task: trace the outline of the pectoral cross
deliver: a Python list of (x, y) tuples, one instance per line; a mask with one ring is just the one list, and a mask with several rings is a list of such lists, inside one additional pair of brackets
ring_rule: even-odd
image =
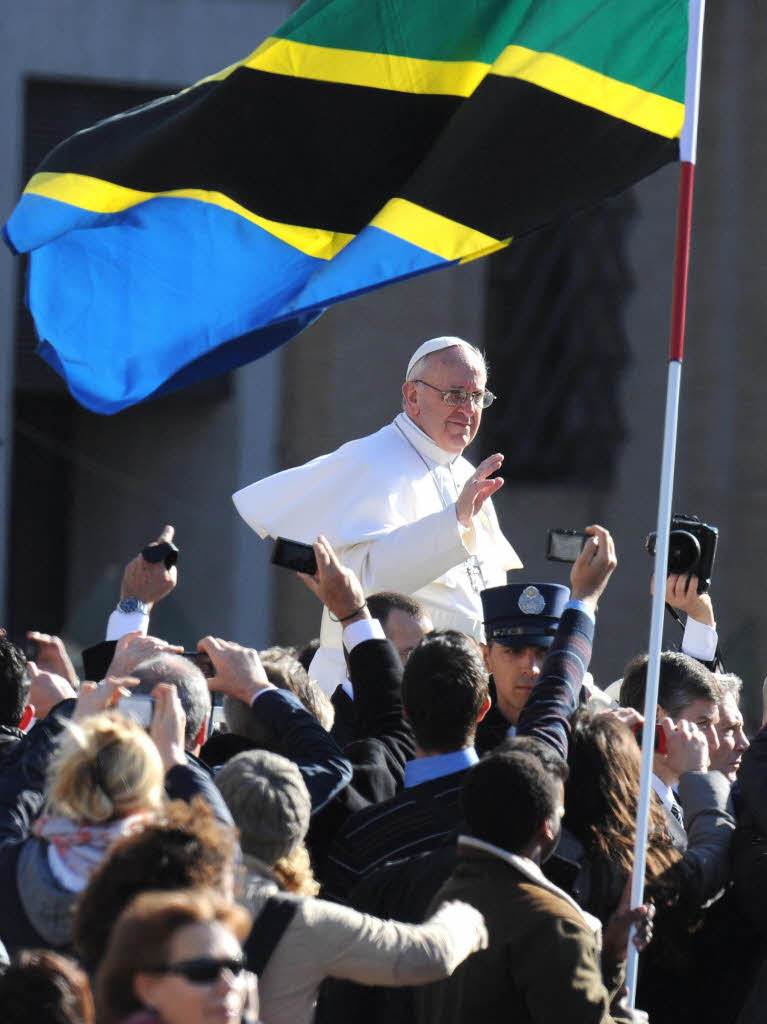
[(472, 588), (476, 593), (480, 593), (485, 587), (485, 583), (481, 568), (478, 560), (475, 556), (465, 563), (466, 571)]

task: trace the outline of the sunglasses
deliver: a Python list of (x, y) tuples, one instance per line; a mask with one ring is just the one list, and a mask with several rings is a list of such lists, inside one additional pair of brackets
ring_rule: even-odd
[(203, 985), (215, 983), (225, 969), (236, 977), (245, 969), (245, 961), (241, 958), (223, 959), (201, 958), (163, 966), (155, 969), (152, 973), (164, 974), (165, 973), (174, 974), (182, 977), (190, 983)]

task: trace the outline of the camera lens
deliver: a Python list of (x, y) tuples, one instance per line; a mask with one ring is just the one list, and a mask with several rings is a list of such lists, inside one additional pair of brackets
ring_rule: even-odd
[(691, 532), (680, 530), (674, 530), (670, 532), (669, 543), (668, 571), (672, 573), (687, 573), (693, 570), (701, 555), (700, 546), (695, 536)]

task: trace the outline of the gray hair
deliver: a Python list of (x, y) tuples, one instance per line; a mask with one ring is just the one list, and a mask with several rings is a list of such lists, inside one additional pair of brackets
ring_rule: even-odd
[[(453, 347), (464, 347), (457, 344), (443, 349), (428, 353), (420, 358), (412, 367), (410, 371), (406, 376), (406, 382), (414, 380), (420, 377), (425, 371), (428, 365), (428, 361), (434, 357), (438, 356)], [(473, 346), (469, 346), (477, 356), (486, 379), (488, 375), (488, 365), (483, 352)]]
[[(446, 349), (441, 349), (435, 352), (428, 353), (415, 362), (406, 376), (405, 382), (413, 381), (420, 378), (426, 373), (430, 360), (438, 356), (453, 347), (462, 347), (457, 345), (453, 345)], [(489, 372), (489, 366), (486, 360), (484, 353), (470, 345), (478, 359), (486, 381), (487, 381)], [(406, 401), (403, 394), (402, 399), (402, 406), (403, 412), (406, 408)]]
[(132, 676), (139, 679), (139, 685), (131, 689), (134, 694), (149, 694), (158, 683), (168, 683), (176, 687), (181, 704), (186, 716), (185, 737), (185, 747), (190, 750), (194, 745), (200, 729), (211, 710), (211, 699), (206, 679), (200, 670), (191, 660), (176, 654), (161, 654), (155, 655), (133, 668)]
[[(311, 679), (297, 658), (294, 648), (276, 646), (261, 652), (259, 656), (269, 681), (278, 688), (291, 692), (300, 700), (306, 710), (328, 731), (333, 727), (334, 709), (330, 700), (315, 681)], [(230, 732), (247, 738), (270, 750), (279, 745), (277, 740), (252, 712), (251, 707), (238, 699), (227, 695), (223, 700), (224, 716)]]
[(734, 698), (736, 705), (739, 705), (743, 684), (743, 679), (734, 673), (724, 673), (716, 676), (716, 678), (722, 690), (721, 700), (728, 694)]

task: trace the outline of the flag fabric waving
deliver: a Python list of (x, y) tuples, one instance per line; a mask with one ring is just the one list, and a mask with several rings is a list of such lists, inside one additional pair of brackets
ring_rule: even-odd
[(13, 251), (30, 253), (27, 298), (40, 340), (40, 354), (65, 378), (74, 397), (93, 411), (108, 413), (257, 358), (294, 336), (329, 305), (389, 283), (490, 253), (518, 236), (626, 187), (677, 156), (683, 119), (689, 0), (338, 0), (308, 0), (281, 29), (243, 60), (183, 91), (119, 115), (75, 135), (52, 151), (30, 181), (2, 233)]

